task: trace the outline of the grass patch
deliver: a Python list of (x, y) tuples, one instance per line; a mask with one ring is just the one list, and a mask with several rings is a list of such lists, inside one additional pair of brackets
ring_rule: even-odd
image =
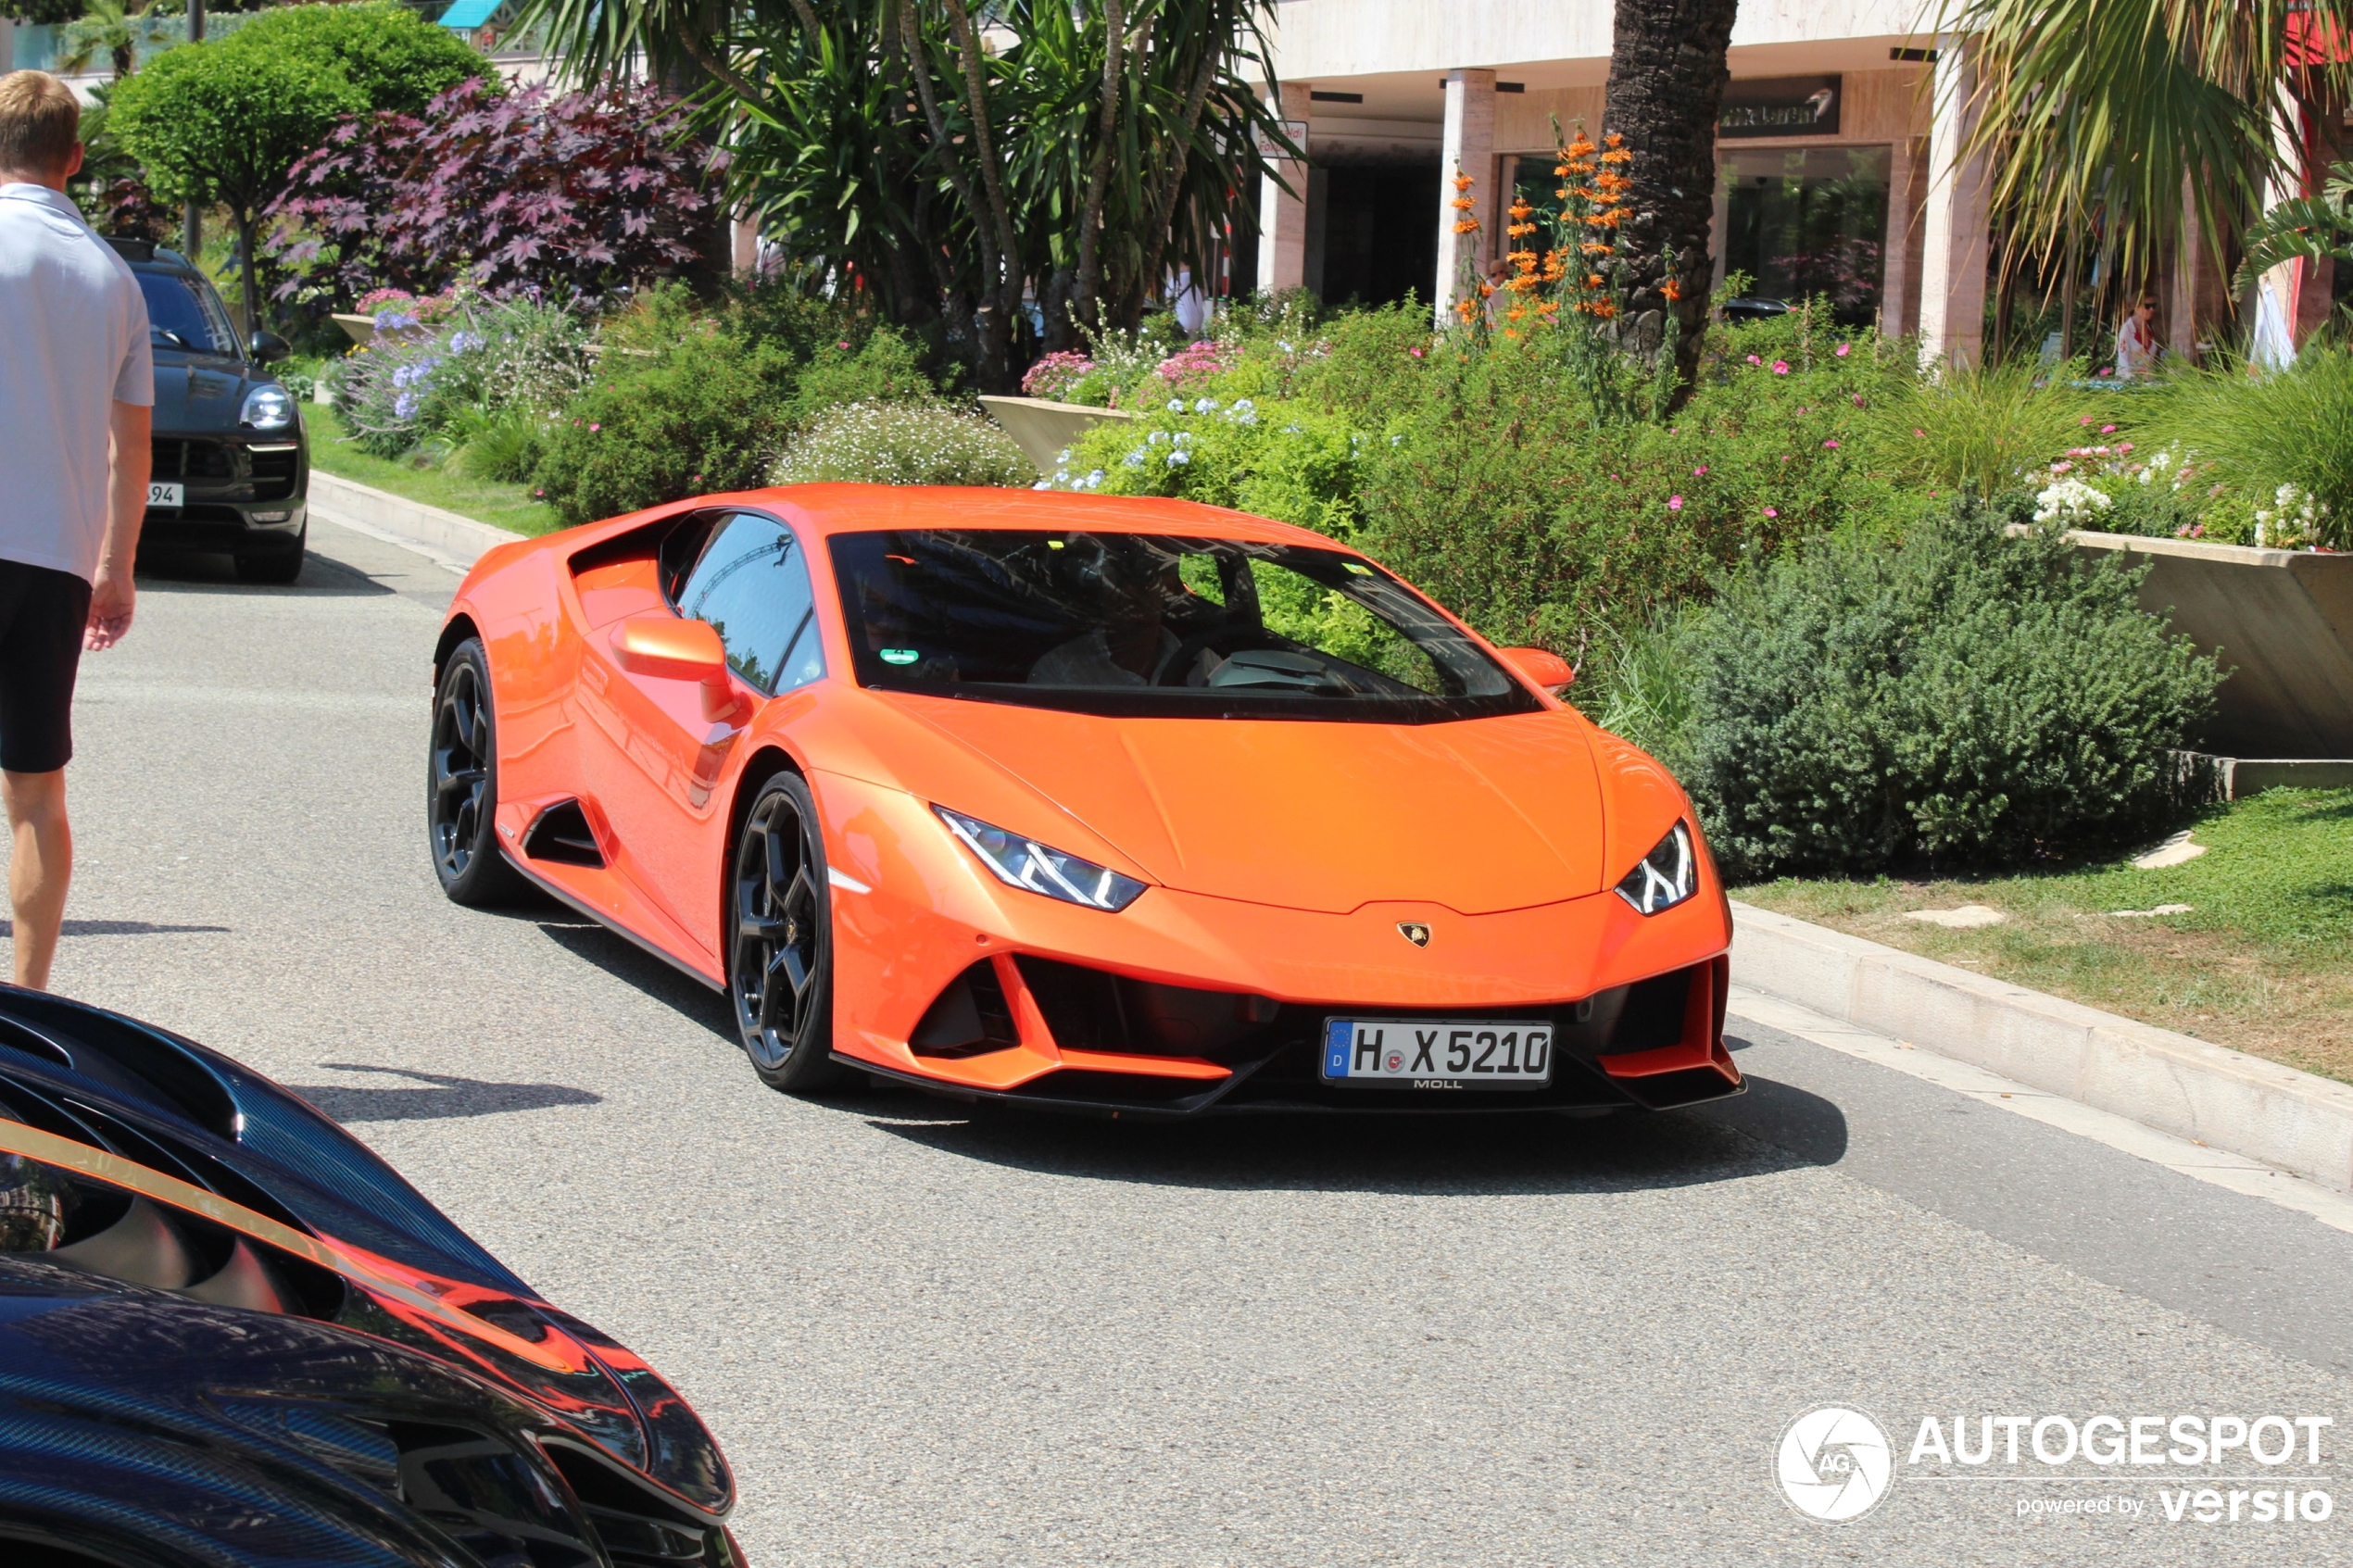
[(312, 464), (319, 470), (527, 535), (549, 533), (560, 526), (552, 508), (532, 497), (529, 486), (463, 476), (444, 464), (416, 458), (384, 459), (360, 451), (343, 441), (343, 429), (333, 408), (326, 405), (306, 404), (303, 414), (310, 435)]
[[(2192, 831), (2207, 854), (2177, 866), (2144, 871), (2123, 860), (2018, 876), (1921, 881), (1782, 880), (1734, 891), (1746, 902), (2329, 1076), (2353, 1083), (2353, 791), (2278, 790), (2205, 810)], [(1906, 912), (1969, 904), (1989, 905), (2008, 916), (2002, 924), (1956, 931), (1903, 918)], [(2191, 905), (2188, 912), (2157, 916), (2119, 916), (2165, 904)]]

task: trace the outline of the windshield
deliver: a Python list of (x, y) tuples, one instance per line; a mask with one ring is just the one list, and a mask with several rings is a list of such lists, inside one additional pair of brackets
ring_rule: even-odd
[(149, 315), (151, 345), (234, 358), (240, 352), (225, 310), (211, 289), (195, 280), (174, 273), (141, 270), (136, 272)]
[(1376, 568), (1335, 550), (1174, 535), (940, 530), (838, 534), (830, 544), (858, 679), (862, 686), (1122, 716), (1239, 716), (1421, 723), (1539, 709), (1541, 705), (1481, 648), (1416, 595)]

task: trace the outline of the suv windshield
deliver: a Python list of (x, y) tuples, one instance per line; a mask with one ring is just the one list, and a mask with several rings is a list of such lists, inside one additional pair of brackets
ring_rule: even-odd
[(1416, 723), (1539, 710), (1541, 705), (1490, 656), (1416, 595), (1378, 569), (1336, 550), (1158, 534), (934, 530), (838, 534), (830, 544), (859, 684), (867, 687), (1121, 716), (1299, 718)]
[(238, 356), (238, 345), (225, 310), (209, 287), (190, 277), (174, 272), (139, 269), (134, 270), (146, 304), (152, 345), (234, 358)]

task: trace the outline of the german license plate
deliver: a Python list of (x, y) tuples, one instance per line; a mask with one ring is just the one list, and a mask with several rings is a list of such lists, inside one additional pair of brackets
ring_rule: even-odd
[(184, 506), (184, 485), (179, 483), (155, 482), (149, 484), (146, 505), (151, 508), (180, 508)]
[(1442, 1021), (1371, 1018), (1327, 1018), (1319, 1077), (1334, 1085), (1377, 1085), (1392, 1087), (1532, 1089), (1549, 1085), (1554, 1029), (1543, 1021)]

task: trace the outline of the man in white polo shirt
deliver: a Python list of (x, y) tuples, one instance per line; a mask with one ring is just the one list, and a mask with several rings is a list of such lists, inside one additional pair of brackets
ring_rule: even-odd
[(16, 984), (45, 989), (62, 922), (72, 862), (63, 772), (71, 754), (70, 708), (80, 652), (109, 647), (128, 631), (133, 612), (133, 564), (149, 483), (154, 380), (146, 309), (133, 273), (82, 220), (64, 186), (82, 162), (77, 100), (60, 81), (28, 69), (0, 77), (0, 779), (12, 836), (9, 873)]

